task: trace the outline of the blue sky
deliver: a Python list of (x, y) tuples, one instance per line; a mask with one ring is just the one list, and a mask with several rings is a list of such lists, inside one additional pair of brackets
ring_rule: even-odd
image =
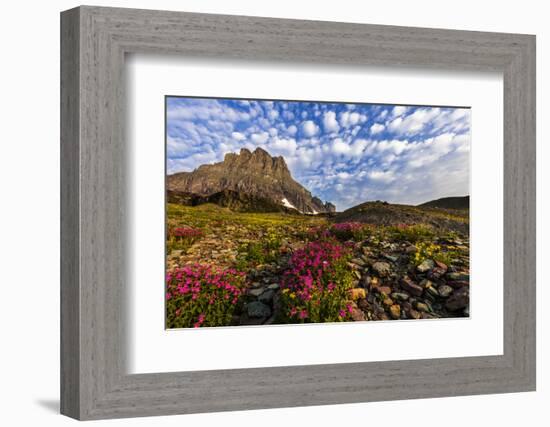
[(334, 203), (340, 211), (369, 200), (385, 200), (392, 203), (417, 204), (440, 197), (468, 195), (469, 189), (470, 109), (454, 108), (308, 102), (237, 100), (167, 97), (167, 174), (193, 170), (202, 164), (222, 161), (227, 152), (238, 152), (243, 146), (251, 150), (261, 146), (272, 155), (283, 155), (293, 177), (316, 196)]

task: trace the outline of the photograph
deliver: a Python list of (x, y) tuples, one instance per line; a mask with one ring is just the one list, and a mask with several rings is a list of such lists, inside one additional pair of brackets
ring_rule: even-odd
[(471, 109), (467, 106), (418, 105), (337, 102), (333, 101), (223, 98), (165, 95), (165, 328), (170, 329), (226, 326), (231, 327), (367, 321), (421, 320), (470, 317), (470, 171)]

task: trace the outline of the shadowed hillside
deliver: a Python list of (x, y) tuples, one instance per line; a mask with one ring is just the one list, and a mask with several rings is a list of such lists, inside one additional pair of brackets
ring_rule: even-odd
[(424, 203), (418, 206), (421, 207), (435, 208), (448, 209), (454, 209), (458, 210), (469, 209), (469, 196), (465, 196), (461, 197), (448, 197), (442, 198)]
[(467, 210), (445, 209), (420, 206), (413, 206), (392, 204), (376, 201), (378, 202), (368, 202), (358, 205), (336, 215), (335, 222), (356, 222), (375, 225), (397, 225), (401, 224), (408, 225), (422, 224), (430, 226), (442, 231), (455, 231), (467, 235), (469, 234), (469, 219)]

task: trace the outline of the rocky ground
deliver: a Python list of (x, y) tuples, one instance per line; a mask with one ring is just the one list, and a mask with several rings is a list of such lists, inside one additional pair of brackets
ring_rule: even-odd
[[(427, 241), (419, 242), (408, 241), (398, 235), (372, 235), (358, 241), (351, 239), (345, 244), (352, 246), (353, 256), (348, 265), (355, 277), (354, 286), (350, 293), (353, 307), (352, 319), (358, 321), (413, 319), (430, 319), (469, 316), (469, 240), (467, 235), (440, 232)], [(327, 218), (315, 218), (297, 219), (293, 217), (255, 216), (253, 221), (243, 214), (219, 217), (210, 214), (210, 219), (199, 224), (201, 218), (185, 218), (187, 224), (200, 225), (205, 232), (203, 237), (184, 250), (180, 249), (172, 250), (167, 257), (167, 269), (192, 263), (208, 263), (222, 267), (238, 267), (247, 273), (247, 290), (233, 317), (232, 325), (256, 325), (277, 323), (278, 302), (281, 280), (289, 255), (307, 242), (306, 229), (321, 225), (330, 226)], [(247, 249), (254, 245), (261, 245), (273, 238), (274, 233), (277, 237), (277, 248), (265, 259), (248, 259)], [(418, 252), (422, 252), (421, 262), (417, 262)], [(217, 215), (224, 211), (216, 210)]]
[(436, 245), (459, 253), (450, 265), (430, 259), (426, 259), (416, 267), (412, 266), (409, 261), (411, 255), (415, 253), (417, 248), (409, 242), (382, 242), (378, 245), (373, 245), (368, 240), (356, 246), (356, 256), (349, 264), (357, 276), (356, 301), (357, 308), (354, 312), (354, 320), (424, 319), (469, 316), (469, 274), (468, 239), (436, 239)]

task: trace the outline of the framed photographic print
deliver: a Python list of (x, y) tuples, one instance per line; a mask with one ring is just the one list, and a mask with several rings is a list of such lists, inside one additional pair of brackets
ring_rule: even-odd
[(535, 390), (535, 36), (92, 7), (83, 6), (62, 13), (62, 142), (62, 325), (61, 412), (78, 420), (220, 411)]
[(166, 96), (167, 159), (166, 328), (171, 328), (439, 318), (469, 317), (469, 182), (470, 108), (336, 103), (303, 101), (200, 98)]

